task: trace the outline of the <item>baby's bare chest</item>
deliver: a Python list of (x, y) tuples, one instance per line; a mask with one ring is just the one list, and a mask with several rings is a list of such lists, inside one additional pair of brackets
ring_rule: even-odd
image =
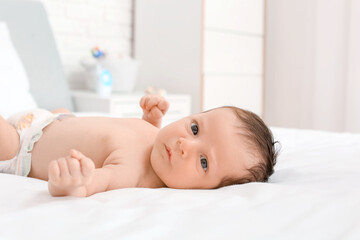
[[(131, 166), (131, 169), (141, 169), (145, 162), (149, 160), (153, 143), (156, 133), (152, 127), (138, 119), (120, 119), (98, 118), (70, 118), (55, 122), (45, 129), (43, 135), (34, 147), (32, 155), (32, 168), (43, 169), (42, 173), (47, 169), (47, 165), (51, 160), (67, 156), (71, 149), (76, 149), (94, 161), (96, 168), (102, 167), (105, 164), (121, 164), (125, 166)], [(116, 157), (109, 157), (114, 152), (116, 152)]]

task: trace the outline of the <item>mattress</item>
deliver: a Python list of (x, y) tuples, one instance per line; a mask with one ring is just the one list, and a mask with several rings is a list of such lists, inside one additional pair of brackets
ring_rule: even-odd
[(96, 194), (86, 198), (60, 197), (51, 197), (47, 190), (47, 182), (35, 179), (5, 174), (0, 174), (0, 227), (0, 239), (62, 239), (67, 238), (78, 239), (360, 239), (360, 134), (336, 133), (279, 128), (272, 128), (276, 139), (280, 141), (282, 146), (275, 172), (268, 183), (252, 183), (241, 185), (224, 187), (216, 190), (179, 190), (163, 188), (155, 189), (132, 188), (115, 190)]

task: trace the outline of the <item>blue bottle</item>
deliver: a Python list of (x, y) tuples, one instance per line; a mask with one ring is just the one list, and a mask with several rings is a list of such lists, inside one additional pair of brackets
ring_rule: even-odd
[(97, 87), (97, 91), (99, 95), (105, 97), (110, 96), (112, 91), (112, 87), (113, 83), (111, 74), (109, 70), (102, 68), (101, 64), (99, 63), (98, 62), (97, 69), (97, 74), (98, 80)]

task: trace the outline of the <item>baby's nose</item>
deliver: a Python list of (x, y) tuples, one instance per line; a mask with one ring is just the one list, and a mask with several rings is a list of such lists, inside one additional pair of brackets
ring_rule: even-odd
[(180, 137), (177, 142), (178, 146), (179, 146), (180, 152), (182, 157), (186, 157), (191, 150), (192, 149), (192, 145), (191, 141), (184, 138)]

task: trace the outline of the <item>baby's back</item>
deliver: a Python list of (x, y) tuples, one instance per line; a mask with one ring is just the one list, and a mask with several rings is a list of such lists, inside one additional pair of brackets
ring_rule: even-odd
[(55, 121), (43, 130), (43, 134), (39, 141), (36, 143), (32, 152), (32, 166), (29, 176), (46, 180), (48, 179), (48, 165), (51, 160), (66, 157), (71, 149), (76, 149), (94, 161), (96, 168), (102, 167), (105, 161), (110, 154), (115, 151), (120, 151), (121, 158), (115, 161), (123, 161), (122, 164), (133, 164), (135, 168), (141, 168), (141, 161), (148, 161), (150, 156), (153, 142), (157, 133), (158, 129), (146, 122), (140, 119), (128, 119), (101, 117), (69, 117), (64, 119)]

